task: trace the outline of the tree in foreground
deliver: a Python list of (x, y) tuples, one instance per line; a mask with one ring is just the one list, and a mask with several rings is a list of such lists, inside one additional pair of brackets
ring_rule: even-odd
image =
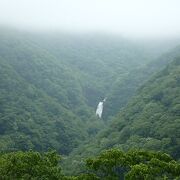
[(121, 151), (117, 149), (112, 149), (102, 153), (98, 156), (96, 158), (92, 158), (87, 160), (87, 167), (91, 170), (93, 170), (92, 174), (96, 175), (97, 178), (102, 179), (117, 179), (138, 180), (143, 180), (166, 179), (180, 179), (180, 164), (176, 161), (169, 155), (165, 153), (159, 152), (151, 152), (143, 150), (132, 150), (126, 153)]
[(53, 151), (41, 154), (38, 152), (29, 151), (27, 152), (18, 151), (18, 152), (7, 153), (3, 154), (0, 155), (0, 179), (11, 180), (22, 179), (26, 180), (27, 179), (40, 179), (45, 180), (43, 179), (52, 180), (50, 179), (55, 180), (61, 179), (62, 175), (60, 166), (58, 165), (60, 158), (60, 157), (57, 153)]
[(4, 153), (0, 154), (0, 179), (5, 180), (43, 180), (117, 180), (121, 179), (132, 180), (137, 180), (176, 179), (176, 180), (180, 179), (180, 164), (167, 154), (160, 152), (154, 152), (142, 150), (133, 150), (126, 152), (126, 153), (117, 149), (112, 149), (101, 153), (98, 157), (92, 158), (87, 159), (86, 164), (88, 172), (75, 177), (65, 176), (62, 174), (60, 165), (59, 164), (60, 157), (57, 153), (53, 151), (45, 153), (33, 152), (34, 151), (23, 152), (21, 151), (9, 153)]

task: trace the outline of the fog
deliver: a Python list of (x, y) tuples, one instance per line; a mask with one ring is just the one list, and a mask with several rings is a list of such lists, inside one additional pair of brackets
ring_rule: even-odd
[(0, 25), (9, 26), (33, 30), (51, 30), (73, 32), (98, 32), (118, 34), (135, 37), (174, 37), (180, 35), (180, 0), (0, 0)]

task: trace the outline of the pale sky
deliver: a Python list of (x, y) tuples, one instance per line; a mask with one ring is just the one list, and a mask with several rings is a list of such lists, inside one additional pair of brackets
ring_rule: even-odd
[(180, 36), (180, 0), (0, 0), (0, 24), (3, 25), (14, 26), (22, 28), (42, 30), (56, 30), (78, 32), (101, 32), (119, 34), (133, 36)]

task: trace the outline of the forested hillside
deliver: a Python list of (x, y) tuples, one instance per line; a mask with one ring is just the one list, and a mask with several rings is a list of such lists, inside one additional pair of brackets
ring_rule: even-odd
[(117, 116), (112, 122), (110, 126), (105, 130), (99, 133), (92, 141), (82, 145), (72, 153), (70, 157), (70, 162), (73, 159), (74, 164), (70, 168), (75, 167), (76, 170), (72, 173), (76, 173), (78, 168), (80, 171), (83, 166), (82, 160), (80, 163), (79, 159), (88, 157), (98, 153), (103, 150), (115, 147), (126, 151), (132, 148), (141, 148), (150, 150), (162, 151), (170, 153), (174, 157), (178, 159), (180, 158), (179, 150), (180, 148), (180, 118), (179, 120), (180, 114), (179, 113), (180, 108), (179, 104), (180, 100), (180, 58), (178, 57), (164, 69), (155, 75), (148, 81), (139, 88), (136, 94), (133, 98), (128, 104)]
[[(101, 179), (104, 172), (101, 168), (101, 158), (107, 160), (107, 165), (111, 167), (111, 155), (117, 154), (129, 158), (134, 156), (134, 151), (126, 151), (130, 149), (136, 148), (167, 152), (175, 159), (180, 158), (179, 150), (180, 146), (179, 118), (180, 86), (180, 50), (179, 46), (155, 59), (158, 50), (150, 52), (140, 45), (120, 37), (91, 35), (49, 34), (36, 34), (17, 31), (10, 29), (2, 28), (0, 32), (0, 170), (6, 178), (7, 170), (16, 157), (25, 167), (25, 172), (17, 169), (9, 171), (15, 178), (17, 170), (24, 177), (39, 177), (43, 174), (57, 178), (74, 179), (92, 178)], [(93, 162), (98, 162), (101, 174), (86, 174), (75, 177), (65, 177), (61, 171), (57, 153), (44, 153), (50, 149), (55, 150), (62, 155), (64, 172), (75, 175), (86, 171), (84, 160), (90, 156), (99, 154), (103, 150), (115, 147), (124, 151), (112, 150), (100, 154), (97, 158), (86, 161), (86, 167), (96, 171)], [(175, 169), (180, 166), (170, 157), (166, 159), (166, 154), (158, 154), (139, 150), (135, 152), (138, 155), (142, 153), (150, 159), (155, 155), (157, 160), (169, 167), (168, 163), (172, 161)], [(101, 119), (95, 116), (95, 112), (98, 102), (106, 97), (108, 98), (104, 104), (103, 118)], [(40, 170), (32, 169), (33, 174), (28, 174), (29, 164), (25, 164), (28, 158), (35, 164), (40, 162), (39, 166)], [(131, 173), (132, 162), (127, 162), (128, 169), (122, 173)], [(179, 173), (167, 172), (176, 177)], [(50, 168), (46, 174), (44, 168)], [(119, 173), (115, 175), (109, 177), (119, 177)], [(44, 166), (45, 160), (50, 163)], [(19, 168), (18, 163), (14, 166)], [(37, 161), (33, 161), (34, 156)], [(135, 160), (135, 165), (139, 164)]]
[(74, 72), (69, 68), (60, 63), (56, 65), (55, 59), (52, 55), (18, 34), (2, 32), (1, 37), (0, 49), (1, 79), (0, 87), (1, 95), (1, 99), (0, 103), (1, 115), (0, 121), (1, 127), (0, 135), (1, 133), (1, 150), (20, 150), (35, 149), (41, 151), (45, 151), (50, 148), (56, 149), (61, 153), (66, 154), (70, 152), (73, 148), (77, 146), (79, 142), (97, 132), (99, 128), (103, 126), (102, 121), (97, 120), (92, 109), (85, 104), (85, 101), (81, 91), (81, 87)]
[(124, 149), (128, 149), (134, 147), (139, 147), (148, 149), (159, 150), (165, 151), (172, 154), (175, 157), (180, 158), (179, 150), (180, 148), (179, 140), (180, 136), (180, 124), (179, 119), (180, 99), (180, 59), (178, 56), (173, 62), (160, 72), (158, 73), (140, 88), (138, 90), (137, 94), (131, 101), (123, 110), (117, 117), (113, 122), (109, 129), (100, 135), (101, 139), (99, 143), (103, 142), (101, 147), (106, 148), (113, 146), (119, 147)]
[(137, 1), (127, 0), (27, 0), (0, 0), (0, 180), (180, 180), (180, 22), (180, 0)]
[(26, 81), (21, 77), (18, 74), (10, 65), (8, 65), (4, 59), (0, 58), (0, 126), (0, 145), (1, 151), (23, 150), (34, 149), (41, 151), (46, 151), (50, 147), (55, 149), (62, 153), (66, 153), (70, 151), (73, 147), (77, 146), (78, 142), (82, 140), (87, 136), (87, 132), (85, 132), (82, 121), (70, 111), (62, 106), (55, 100), (42, 91), (38, 89), (34, 86)]
[(98, 101), (105, 97), (115, 79), (119, 78), (123, 79), (135, 66), (140, 66), (150, 61), (146, 56), (146, 52), (142, 53), (139, 47), (137, 48), (129, 42), (121, 39), (117, 40), (92, 37), (90, 38), (71, 36), (70, 37), (61, 35), (53, 37), (45, 35), (39, 36), (29, 33), (20, 32), (9, 29), (2, 29), (0, 32), (0, 48), (1, 80), (0, 84), (1, 98), (0, 105), (1, 115), (0, 121), (1, 127), (1, 136), (0, 141), (2, 145), (0, 149), (4, 151), (33, 149), (41, 151), (45, 151), (50, 148), (54, 149), (63, 154), (67, 154), (81, 142), (95, 135), (98, 131), (104, 127), (103, 121), (95, 117), (95, 110)]
[(135, 68), (134, 70), (130, 71), (125, 78), (121, 79), (117, 78), (113, 85), (113, 86), (107, 95), (108, 99), (107, 103), (105, 104), (105, 108), (103, 118), (107, 120), (109, 120), (117, 114), (128, 102), (133, 96), (136, 92), (138, 88), (142, 85), (152, 76), (158, 71), (162, 69), (176, 57), (180, 56), (180, 45), (172, 50), (169, 51), (169, 52), (162, 55), (156, 59), (142, 67)]
[(54, 35), (50, 34), (46, 36), (37, 36), (36, 40), (33, 37), (33, 41), (41, 47), (42, 47), (52, 54), (57, 58), (57, 63), (66, 64), (72, 71), (77, 73), (78, 79), (80, 83), (82, 88), (82, 92), (87, 104), (94, 108), (100, 100), (104, 98), (111, 90), (114, 83), (117, 79), (124, 79), (124, 77), (136, 67), (141, 67), (149, 62), (153, 60), (140, 45), (138, 46), (130, 41), (120, 37), (97, 35), (80, 35), (56, 34)]

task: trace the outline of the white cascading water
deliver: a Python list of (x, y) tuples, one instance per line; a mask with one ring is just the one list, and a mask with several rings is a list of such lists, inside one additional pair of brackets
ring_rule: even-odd
[(96, 117), (97, 115), (100, 119), (102, 117), (103, 109), (103, 104), (106, 100), (106, 98), (102, 101), (100, 101), (97, 107), (96, 112)]

